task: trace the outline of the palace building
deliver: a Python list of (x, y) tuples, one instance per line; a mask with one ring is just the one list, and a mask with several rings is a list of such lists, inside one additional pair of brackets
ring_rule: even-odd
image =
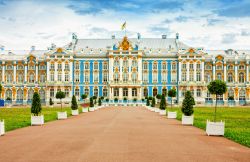
[(202, 48), (195, 48), (187, 45), (180, 41), (178, 33), (175, 38), (167, 38), (165, 34), (160, 38), (142, 38), (139, 34), (137, 38), (130, 38), (126, 37), (119, 39), (113, 36), (109, 39), (79, 39), (74, 34), (71, 42), (63, 47), (57, 47), (53, 44), (46, 50), (36, 50), (34, 46), (29, 50), (19, 51), (5, 50), (3, 46), (0, 51), (0, 80), (3, 87), (1, 95), (2, 99), (13, 104), (30, 104), (33, 96), (33, 92), (39, 92), (41, 100), (44, 104), (48, 104), (51, 97), (57, 103), (55, 96), (57, 91), (64, 91), (66, 95), (65, 104), (70, 103), (72, 95), (75, 94), (78, 100), (82, 100), (81, 95), (86, 93), (89, 97), (94, 96), (108, 98), (111, 103), (116, 98), (122, 103), (125, 97), (131, 103), (135, 97), (139, 102), (147, 96), (155, 96), (158, 94), (166, 94), (172, 88), (177, 89), (177, 96), (175, 99), (175, 103), (181, 104), (184, 97), (184, 93), (189, 89), (192, 93), (198, 105), (215, 104), (215, 96), (208, 94), (207, 86), (210, 81), (217, 79), (224, 80), (228, 86), (228, 91), (223, 95), (218, 97), (220, 105), (246, 105), (250, 99), (249, 65), (250, 57), (250, 50), (206, 50)]

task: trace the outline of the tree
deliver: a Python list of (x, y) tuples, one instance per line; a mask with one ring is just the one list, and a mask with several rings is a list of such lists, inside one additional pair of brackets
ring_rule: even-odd
[(102, 105), (102, 101), (100, 97), (98, 100), (98, 106), (101, 106)]
[(157, 99), (161, 99), (162, 95), (161, 94), (157, 94), (156, 97)]
[(62, 99), (65, 98), (65, 93), (61, 91), (58, 91), (56, 94), (56, 98), (59, 99), (60, 99), (61, 105), (61, 112), (62, 110)]
[(41, 113), (42, 107), (41, 106), (40, 97), (38, 93), (39, 92), (35, 92), (33, 96), (31, 109), (31, 113), (35, 116), (37, 116)]
[(160, 108), (161, 110), (165, 110), (167, 105), (164, 93), (163, 95), (161, 95)]
[(93, 98), (92, 96), (90, 99), (90, 107), (94, 107)]
[(117, 102), (118, 102), (118, 98), (115, 98), (114, 101)]
[(78, 107), (75, 95), (72, 96), (71, 105), (71, 109), (73, 110), (77, 110), (78, 108)]
[(148, 99), (151, 100), (154, 98), (151, 96), (149, 96)]
[(173, 97), (176, 97), (176, 90), (174, 89), (170, 89), (168, 92), (168, 96), (171, 97), (171, 109), (172, 107), (172, 101)]
[(52, 98), (50, 98), (49, 103), (51, 105), (55, 104), (54, 103), (52, 100)]
[(151, 107), (155, 107), (155, 98), (153, 96), (152, 100)]
[(87, 97), (87, 95), (86, 94), (82, 94), (81, 97), (84, 101)]
[(191, 116), (192, 115), (194, 111), (193, 109), (193, 105), (195, 105), (195, 101), (193, 97), (194, 96), (192, 96), (190, 91), (188, 91), (185, 93), (185, 97), (182, 104), (182, 108), (181, 109), (184, 114), (184, 115), (189, 116)]
[(136, 102), (137, 100), (137, 98), (134, 98), (133, 101)]
[(150, 102), (148, 97), (147, 100), (146, 106), (150, 106)]
[(211, 81), (207, 87), (209, 92), (212, 94), (214, 94), (216, 97), (216, 101), (214, 115), (214, 122), (216, 121), (216, 117), (217, 105), (217, 99), (218, 95), (222, 95), (227, 91), (227, 87), (225, 82), (220, 80), (213, 80), (215, 81)]

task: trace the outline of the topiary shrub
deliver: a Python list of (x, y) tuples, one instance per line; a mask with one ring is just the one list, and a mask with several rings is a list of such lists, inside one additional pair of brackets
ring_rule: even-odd
[(109, 100), (110, 99), (106, 98), (106, 102), (109, 102)]
[(232, 100), (230, 101), (234, 100), (234, 97), (233, 96), (229, 96), (228, 99), (228, 100)]
[(98, 106), (101, 106), (102, 105), (102, 101), (100, 97), (98, 100)]
[(136, 102), (137, 100), (137, 98), (134, 98), (133, 101)]
[(31, 113), (35, 116), (37, 116), (41, 113), (42, 109), (40, 100), (40, 96), (39, 95), (36, 91), (33, 96), (31, 109)]
[(155, 107), (155, 98), (152, 99), (151, 107)]
[(171, 97), (171, 109), (172, 107), (172, 103), (173, 97), (176, 97), (176, 90), (174, 89), (170, 89), (168, 92), (168, 96)]
[(123, 100), (126, 101), (127, 101), (127, 98), (125, 96)]
[(161, 94), (157, 94), (156, 97), (157, 99), (161, 99), (162, 95)]
[(115, 98), (114, 101), (117, 102), (118, 102), (118, 98)]
[(192, 115), (194, 111), (193, 109), (193, 105), (195, 105), (195, 102), (193, 96), (192, 96), (190, 91), (188, 91), (185, 93), (185, 97), (182, 103), (182, 107), (181, 109), (185, 116), (190, 116)]
[(62, 110), (62, 99), (65, 98), (65, 93), (61, 91), (58, 91), (56, 94), (56, 98), (59, 99), (60, 99), (61, 107), (61, 112)]
[(94, 107), (93, 98), (91, 96), (90, 101), (90, 107)]
[(162, 110), (165, 110), (167, 105), (165, 97), (165, 95), (162, 95), (161, 98), (160, 107), (158, 107)]
[(87, 97), (87, 95), (86, 94), (82, 94), (81, 97), (84, 101)]
[(151, 100), (154, 98), (151, 96), (149, 96), (148, 99)]
[(104, 96), (99, 97), (102, 99), (100, 100), (104, 100)]
[(211, 81), (207, 87), (210, 93), (216, 95), (216, 102), (215, 107), (214, 118), (214, 122), (216, 121), (216, 117), (217, 103), (217, 99), (218, 95), (222, 95), (227, 91), (227, 87), (225, 82), (221, 80), (213, 80), (215, 81)]
[(145, 96), (145, 100), (149, 99), (148, 98), (148, 96)]
[(77, 110), (78, 108), (78, 107), (75, 95), (72, 96), (71, 105), (71, 109), (73, 110)]
[(51, 106), (55, 103), (54, 102), (53, 103), (52, 98), (50, 98), (49, 103)]
[(143, 102), (146, 100), (143, 98), (142, 101)]
[(92, 98), (94, 99), (94, 104), (96, 104), (97, 103), (96, 98), (97, 100), (97, 96), (93, 96)]

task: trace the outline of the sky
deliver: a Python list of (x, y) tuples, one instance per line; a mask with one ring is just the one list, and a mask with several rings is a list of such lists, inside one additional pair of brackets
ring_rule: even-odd
[(121, 26), (126, 20), (128, 37), (135, 38), (139, 32), (142, 38), (161, 38), (161, 35), (167, 35), (168, 38), (174, 38), (177, 32), (181, 41), (190, 46), (195, 47), (203, 47), (208, 50), (220, 49), (250, 49), (250, 0), (154, 0), (74, 0), (0, 0), (0, 44), (5, 46), (5, 49), (16, 50), (30, 49), (31, 45), (39, 49), (46, 49), (53, 43), (60, 47), (70, 42), (72, 33), (76, 33), (79, 39), (94, 38), (109, 38), (113, 35), (119, 38), (124, 37), (124, 31), (121, 30)]

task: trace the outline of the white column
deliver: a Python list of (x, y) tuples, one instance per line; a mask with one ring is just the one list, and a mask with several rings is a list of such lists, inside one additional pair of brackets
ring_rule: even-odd
[(73, 77), (72, 79), (73, 69), (72, 71), (73, 65), (73, 60), (71, 61), (70, 59), (69, 68), (69, 73), (70, 77), (69, 75), (69, 81), (72, 82), (73, 80), (72, 81)]
[(227, 70), (226, 66), (226, 62), (224, 62), (224, 67), (223, 65), (224, 73), (224, 80), (226, 83), (227, 79), (227, 74), (226, 71), (227, 73), (226, 69)]
[(196, 63), (195, 61), (193, 67), (194, 65), (194, 73), (193, 76), (194, 74), (193, 78), (194, 76), (194, 81), (197, 81), (196, 74)]
[(131, 77), (132, 73), (131, 69), (132, 61), (130, 57), (128, 60), (128, 70), (129, 68), (128, 73), (129, 71), (128, 76), (129, 74), (128, 79), (129, 82), (132, 81)]
[(204, 79), (204, 69), (205, 71), (204, 66), (204, 61), (202, 61), (201, 66), (201, 80), (203, 83)]
[(113, 57), (110, 57), (109, 60), (109, 81), (113, 81)]
[(137, 96), (138, 100), (141, 100), (142, 95), (141, 94), (141, 88), (137, 88)]
[(215, 80), (215, 62), (213, 62), (213, 80)]
[(119, 99), (122, 100), (123, 98), (122, 99), (123, 95), (123, 91), (122, 90), (124, 89), (120, 88), (119, 89)]
[(187, 81), (189, 81), (189, 62), (186, 63), (187, 75)]
[(110, 87), (110, 90), (109, 93), (110, 91), (109, 95), (109, 99), (113, 99), (113, 89), (114, 88)]
[(238, 65), (239, 64), (235, 63), (235, 83), (239, 82), (238, 81)]
[(138, 58), (138, 66), (137, 64), (138, 68), (138, 81), (142, 81), (142, 58)]
[(131, 100), (132, 100), (132, 88), (128, 88), (128, 99)]
[(55, 71), (54, 74), (55, 75), (54, 78), (57, 83), (58, 77), (58, 63), (56, 62), (55, 61), (54, 66)]
[(16, 83), (16, 65), (17, 67), (16, 62), (15, 60), (14, 65), (14, 77), (13, 81)]
[(5, 62), (3, 60), (2, 65), (2, 82), (5, 82)]
[(38, 64), (36, 64), (36, 79), (35, 77), (36, 80), (34, 81), (38, 82)]
[(47, 65), (47, 81), (50, 81), (50, 69), (49, 71), (50, 67), (50, 62), (48, 60)]
[(24, 74), (25, 78), (24, 79), (25, 83), (27, 83), (27, 62), (25, 62), (25, 76)]
[(121, 56), (119, 61), (120, 62), (119, 65), (120, 72), (119, 70), (120, 74), (120, 79), (118, 80), (122, 81), (123, 79), (123, 75), (121, 74), (123, 74), (122, 70), (123, 66), (123, 58)]
[[(65, 62), (63, 60), (62, 65), (62, 80), (64, 83), (65, 79), (65, 71), (64, 73), (65, 66)], [(72, 74), (70, 77), (71, 79)]]
[(181, 66), (181, 62), (179, 62), (179, 81), (181, 81), (181, 71), (182, 67)]
[(246, 68), (246, 81), (249, 82), (249, 65), (247, 61)]

